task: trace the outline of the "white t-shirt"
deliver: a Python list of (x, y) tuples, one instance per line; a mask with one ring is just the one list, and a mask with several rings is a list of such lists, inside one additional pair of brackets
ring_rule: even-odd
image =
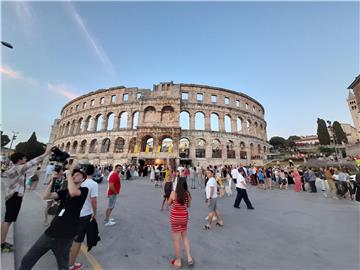
[(48, 166), (47, 164), (46, 171), (46, 175), (51, 175), (53, 172), (55, 168), (55, 165), (53, 165), (49, 164)]
[(87, 197), (80, 213), (80, 217), (88, 216), (93, 214), (93, 211), (91, 202), (91, 198), (98, 197), (98, 185), (94, 180), (90, 179), (86, 179), (81, 185), (81, 187), (86, 187), (88, 188), (88, 192)]
[(239, 188), (243, 189), (247, 189), (246, 186), (246, 181), (242, 174), (240, 173), (238, 173), (236, 184), (236, 187)]
[(213, 177), (211, 178), (207, 181), (207, 182), (205, 190), (206, 192), (206, 198), (209, 199), (210, 197), (210, 187), (214, 187), (214, 192), (212, 196), (212, 198), (217, 198), (217, 183), (215, 178)]
[(239, 171), (235, 168), (231, 170), (231, 173), (232, 179), (237, 179), (238, 172)]

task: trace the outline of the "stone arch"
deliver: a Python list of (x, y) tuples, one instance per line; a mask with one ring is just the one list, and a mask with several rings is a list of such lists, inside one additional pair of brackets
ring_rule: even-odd
[(134, 153), (136, 144), (136, 138), (131, 138), (129, 142), (128, 151), (130, 153)]
[(95, 123), (96, 128), (95, 131), (101, 131), (102, 129), (102, 124), (103, 118), (102, 114), (98, 114), (95, 118), (95, 121), (96, 125)]
[(255, 135), (258, 134), (258, 128), (259, 126), (257, 121), (255, 121), (254, 126), (254, 131)]
[(114, 151), (116, 153), (123, 153), (124, 151), (125, 142), (124, 138), (120, 137), (119, 137), (115, 140), (115, 144)]
[(90, 115), (89, 115), (86, 120), (86, 129), (87, 131), (91, 131), (92, 127), (94, 123), (94, 120), (92, 116)]
[(80, 154), (84, 154), (86, 150), (87, 141), (85, 140), (83, 140), (82, 142), (81, 140), (79, 152)]
[(111, 142), (109, 138), (104, 138), (106, 139), (103, 139), (101, 146), (101, 153), (108, 153), (110, 149), (110, 146)]
[(190, 154), (190, 140), (188, 138), (184, 137), (180, 139), (179, 144), (179, 154), (180, 158), (189, 158)]
[(258, 148), (257, 151), (259, 156), (261, 153), (261, 146), (259, 143), (257, 147)]
[(243, 121), (241, 117), (237, 117), (237, 132), (241, 132), (242, 128), (242, 123)]
[(69, 153), (71, 144), (72, 143), (68, 142), (65, 147), (65, 152)]
[(71, 122), (69, 134), (72, 135), (73, 135), (77, 132), (75, 131), (76, 125), (76, 119), (72, 119), (74, 120)]
[(82, 117), (81, 116), (78, 120), (77, 125), (77, 131), (76, 129), (75, 134), (78, 134), (84, 131), (84, 121)]
[(132, 129), (137, 129), (138, 124), (139, 120), (139, 113), (140, 112), (136, 111), (132, 114)]
[(185, 130), (189, 130), (190, 128), (190, 113), (187, 111), (182, 111), (180, 114), (180, 125), (181, 129)]
[(211, 113), (210, 117), (210, 121), (211, 131), (219, 131), (219, 116), (218, 114), (213, 112), (214, 113)]
[(69, 151), (73, 154), (76, 154), (77, 150), (78, 142), (75, 140), (72, 145), (71, 151)]
[(247, 119), (246, 124), (246, 128), (249, 133), (251, 130), (251, 120)]
[(156, 110), (153, 106), (150, 106), (146, 107), (144, 111), (143, 122), (146, 123), (156, 122)]
[(98, 144), (97, 139), (94, 139), (90, 142), (89, 153), (97, 153), (97, 148)]
[(254, 144), (252, 143), (250, 143), (250, 156), (252, 160), (254, 157), (254, 153), (255, 155), (254, 150)]
[(114, 129), (114, 124), (115, 114), (113, 112), (109, 112), (107, 115), (106, 120), (106, 130), (108, 130), (109, 131)]
[(141, 145), (140, 152), (153, 152), (154, 146), (154, 139), (151, 135), (147, 135), (143, 137), (141, 141)]
[(119, 128), (122, 129), (126, 129), (128, 124), (128, 113), (125, 111), (124, 111), (120, 113), (119, 116)]
[(196, 158), (205, 158), (206, 156), (206, 141), (204, 139), (200, 138), (196, 140), (195, 153)]
[(66, 125), (65, 131), (64, 135), (67, 136), (65, 135), (69, 135), (70, 129), (70, 121), (68, 121)]
[(163, 138), (161, 142), (161, 150), (159, 151), (164, 152), (172, 152), (173, 144), (173, 139), (171, 138), (172, 137), (167, 136), (163, 137)]
[(174, 122), (175, 118), (174, 112), (174, 108), (172, 106), (166, 105), (168, 106), (164, 106), (161, 111), (161, 119), (162, 123), (170, 123)]
[(232, 140), (228, 140), (226, 144), (227, 156), (228, 159), (235, 159), (235, 155), (234, 142)]
[(64, 142), (63, 144), (62, 142), (60, 150), (61, 149), (63, 152), (64, 150)]
[(229, 132), (228, 133), (232, 132), (232, 126), (231, 119), (232, 119), (230, 115), (226, 114), (224, 117), (224, 124), (225, 132)]
[(222, 158), (222, 154), (221, 143), (218, 139), (214, 139), (212, 142), (212, 158)]
[(195, 130), (205, 130), (205, 114), (203, 112), (199, 111), (195, 113)]

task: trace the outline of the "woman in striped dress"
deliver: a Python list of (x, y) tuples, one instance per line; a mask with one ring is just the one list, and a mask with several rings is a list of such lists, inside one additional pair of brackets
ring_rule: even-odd
[(188, 208), (190, 207), (191, 197), (190, 193), (188, 191), (187, 185), (185, 177), (179, 177), (178, 180), (175, 191), (172, 191), (168, 200), (167, 203), (168, 206), (172, 205), (170, 213), (170, 222), (172, 230), (173, 241), (175, 252), (175, 258), (170, 261), (171, 265), (176, 268), (180, 268), (182, 266), (180, 252), (180, 238), (182, 238), (184, 244), (184, 248), (186, 253), (188, 262), (188, 266), (192, 266), (194, 263), (193, 259), (190, 253), (190, 246), (189, 241), (187, 235), (188, 213)]

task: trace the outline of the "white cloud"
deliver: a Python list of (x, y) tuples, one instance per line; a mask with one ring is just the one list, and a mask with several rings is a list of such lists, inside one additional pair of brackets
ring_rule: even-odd
[(1, 66), (3, 67), (0, 67), (0, 71), (3, 76), (4, 76), (4, 75), (13, 79), (22, 79), (22, 77), (21, 72), (17, 71), (14, 70), (9, 67), (5, 66)]
[(73, 89), (71, 86), (64, 84), (56, 84), (48, 83), (47, 86), (48, 90), (55, 93), (63, 96), (69, 99), (70, 100), (77, 98), (78, 96), (77, 94), (73, 93)]
[(113, 75), (115, 74), (114, 67), (110, 59), (104, 50), (101, 45), (91, 33), (87, 27), (85, 22), (78, 12), (77, 11), (74, 5), (70, 2), (66, 2), (66, 7), (72, 19), (74, 20), (78, 27), (81, 33), (88, 42), (89, 45), (96, 55), (98, 59), (102, 64), (105, 70)]

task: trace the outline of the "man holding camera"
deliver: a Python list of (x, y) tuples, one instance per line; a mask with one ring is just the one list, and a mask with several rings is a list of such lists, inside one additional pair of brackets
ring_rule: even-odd
[(6, 185), (5, 203), (6, 205), (5, 218), (1, 228), (1, 252), (13, 252), (13, 245), (6, 242), (7, 234), (10, 226), (12, 222), (16, 222), (21, 206), (25, 190), (25, 175), (27, 170), (43, 161), (45, 157), (49, 155), (51, 151), (49, 148), (44, 154), (31, 160), (27, 162), (26, 154), (18, 152), (13, 153), (10, 158), (13, 164), (11, 168), (4, 172), (2, 177), (3, 181)]
[(64, 270), (68, 270), (69, 266), (69, 255), (71, 246), (74, 238), (78, 231), (80, 212), (86, 199), (88, 192), (88, 188), (84, 187), (81, 187), (81, 183), (86, 179), (86, 174), (79, 169), (75, 169), (73, 164), (71, 171), (67, 176), (69, 188), (55, 192), (51, 192), (52, 183), (49, 184), (43, 196), (43, 200), (51, 199), (60, 200), (60, 203), (57, 215), (53, 219), (49, 227), (40, 237), (23, 258), (19, 269), (24, 270), (31, 269), (44, 254), (51, 249), (56, 257), (58, 269)]
[(87, 230), (88, 226), (92, 220), (96, 219), (97, 207), (98, 188), (98, 184), (92, 179), (95, 169), (94, 165), (88, 165), (85, 170), (86, 176), (87, 176), (86, 181), (82, 182), (81, 187), (85, 187), (88, 188), (88, 194), (84, 204), (80, 213), (80, 225), (78, 231), (78, 233), (74, 239), (71, 249), (70, 256), (70, 263), (69, 270), (78, 270), (83, 267), (83, 263), (77, 263), (76, 260), (81, 247), (81, 244), (84, 240)]

